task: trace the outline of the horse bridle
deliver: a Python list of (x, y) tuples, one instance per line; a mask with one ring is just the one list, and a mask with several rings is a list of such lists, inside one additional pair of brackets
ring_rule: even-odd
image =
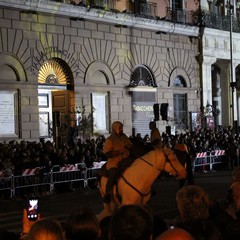
[[(174, 170), (176, 174), (176, 177), (178, 177), (178, 172), (175, 167), (174, 167), (172, 163), (169, 159), (168, 155), (163, 151), (164, 154), (166, 158), (166, 162), (164, 163), (166, 164), (167, 161), (169, 163)], [(175, 155), (177, 159), (178, 159), (175, 153), (173, 152)], [(165, 166), (165, 165), (164, 165), (164, 166)]]
[(163, 166), (162, 169), (157, 168), (151, 163), (150, 163), (145, 159), (141, 157), (138, 158), (140, 159), (149, 165), (156, 169), (161, 173), (164, 169), (166, 165), (167, 161), (169, 163), (174, 170), (176, 174), (176, 176), (178, 175), (177, 172), (176, 168), (174, 167), (172, 163), (169, 159), (168, 155), (164, 152), (164, 150), (163, 148), (163, 153), (165, 157), (165, 161)]

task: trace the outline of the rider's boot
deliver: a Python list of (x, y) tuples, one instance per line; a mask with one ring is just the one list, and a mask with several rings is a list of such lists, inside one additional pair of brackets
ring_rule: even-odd
[(111, 200), (113, 196), (113, 188), (116, 182), (116, 174), (114, 173), (110, 173), (107, 181), (106, 188), (106, 192), (104, 196), (103, 195), (103, 200), (105, 203), (109, 203)]

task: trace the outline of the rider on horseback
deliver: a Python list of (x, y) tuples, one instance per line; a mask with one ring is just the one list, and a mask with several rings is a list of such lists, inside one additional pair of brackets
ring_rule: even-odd
[(150, 137), (152, 147), (155, 148), (162, 147), (162, 142), (161, 135), (158, 128), (157, 129), (156, 122), (152, 121), (149, 124), (149, 129), (151, 130)]
[(107, 161), (106, 168), (109, 172), (108, 179), (106, 187), (106, 193), (104, 197), (103, 196), (103, 201), (108, 202), (109, 202), (113, 193), (113, 188), (116, 182), (118, 171), (117, 164), (122, 160), (129, 157), (129, 150), (132, 146), (132, 143), (125, 133), (123, 133), (123, 124), (119, 121), (115, 121), (112, 125), (112, 130), (111, 134), (106, 140), (104, 145), (103, 152), (108, 160)]

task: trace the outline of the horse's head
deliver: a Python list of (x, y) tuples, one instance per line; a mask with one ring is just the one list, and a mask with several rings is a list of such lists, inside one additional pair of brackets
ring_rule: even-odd
[(169, 173), (175, 177), (176, 177), (177, 180), (184, 179), (187, 177), (187, 173), (185, 168), (179, 161), (176, 155), (171, 149), (165, 148), (162, 150), (165, 156), (166, 163), (165, 164), (164, 171), (168, 172)]

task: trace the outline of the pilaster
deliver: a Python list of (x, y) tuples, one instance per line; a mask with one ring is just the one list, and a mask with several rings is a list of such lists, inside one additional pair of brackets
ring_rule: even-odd
[(212, 83), (211, 68), (212, 64), (216, 62), (216, 58), (214, 57), (205, 56), (203, 57), (202, 68), (202, 102), (203, 106), (206, 106), (208, 103), (212, 105)]

